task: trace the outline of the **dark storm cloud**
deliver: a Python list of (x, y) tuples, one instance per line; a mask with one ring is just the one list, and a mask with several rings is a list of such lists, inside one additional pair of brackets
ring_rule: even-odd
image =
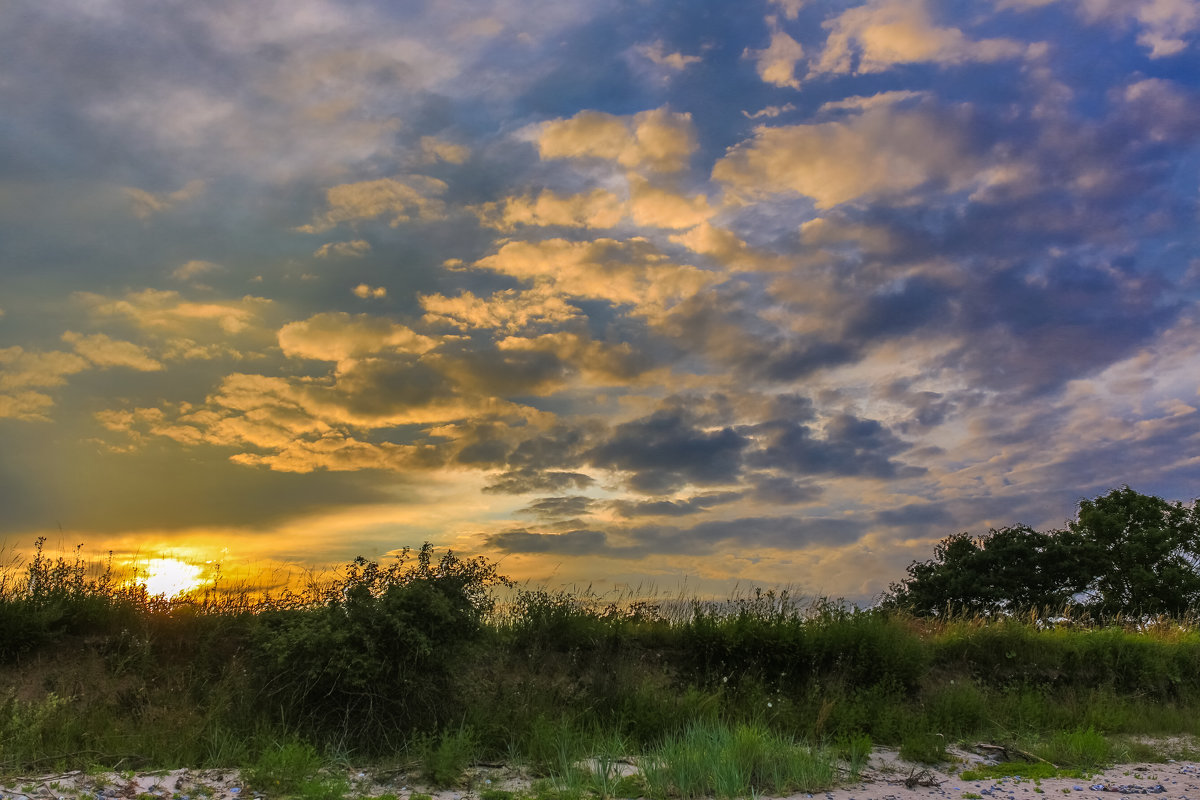
[(517, 512), (544, 518), (576, 517), (587, 514), (589, 509), (595, 502), (591, 497), (575, 495), (541, 498)]
[(530, 532), (525, 530), (512, 530), (486, 536), (484, 540), (487, 546), (508, 553), (541, 553), (577, 556), (590, 555), (611, 555), (607, 545), (607, 537), (603, 532), (590, 530), (578, 530), (557, 534), (546, 534)]
[(736, 482), (741, 469), (742, 454), (750, 441), (730, 428), (713, 431), (702, 430), (681, 410), (660, 410), (642, 419), (618, 425), (607, 440), (584, 454), (589, 463), (600, 468), (630, 472), (629, 486), (637, 491), (649, 493), (665, 492), (689, 483), (704, 485)]
[(1176, 301), (1166, 301), (1160, 282), (1110, 268), (1068, 262), (1051, 264), (1041, 269), (1021, 267), (998, 270), (977, 283), (960, 298), (965, 339), (947, 358), (946, 365), (965, 370), (990, 388), (1034, 394), (1055, 390), (1068, 380), (1094, 372), (1131, 354), (1172, 323), (1181, 307)]
[(576, 530), (563, 533), (537, 533), (522, 529), (508, 531), (486, 536), (488, 546), (507, 553), (553, 553), (567, 555), (594, 555), (620, 559), (634, 559), (657, 555), (704, 555), (731, 543), (743, 548), (795, 549), (813, 545), (849, 544), (857, 540), (866, 532), (866, 526), (859, 521), (842, 518), (751, 517), (701, 523), (689, 528), (670, 526), (643, 526), (604, 532), (593, 530)]
[(746, 463), (757, 468), (776, 469), (801, 475), (833, 475), (884, 478), (920, 475), (925, 469), (896, 462), (893, 457), (909, 449), (909, 445), (877, 421), (843, 413), (835, 416), (826, 424), (823, 438), (816, 438), (812, 427), (787, 420), (763, 423), (756, 430), (770, 442), (748, 457)]
[(788, 505), (811, 501), (820, 497), (824, 490), (818, 485), (802, 482), (790, 477), (764, 474), (755, 474), (748, 478), (753, 487), (751, 494), (757, 501), (771, 505)]
[(928, 327), (946, 327), (951, 321), (953, 299), (956, 293), (952, 287), (923, 277), (916, 277), (902, 282), (897, 286), (872, 294), (865, 304), (857, 310), (847, 327), (847, 336), (854, 340), (872, 341), (909, 334), (918, 329)]
[(503, 472), (482, 490), (487, 493), (498, 494), (523, 494), (550, 491), (557, 491), (570, 488), (583, 489), (594, 483), (594, 479), (585, 474), (575, 472), (555, 471), (542, 471), (534, 469), (518, 469)]
[(612, 501), (608, 504), (621, 517), (655, 516), (683, 516), (700, 513), (712, 507), (735, 502), (744, 496), (739, 492), (717, 492), (699, 495), (683, 500), (635, 501), (622, 500)]
[(916, 503), (893, 508), (884, 509), (876, 512), (874, 519), (883, 525), (901, 527), (925, 527), (951, 524), (954, 518), (952, 514), (940, 504), (932, 503)]

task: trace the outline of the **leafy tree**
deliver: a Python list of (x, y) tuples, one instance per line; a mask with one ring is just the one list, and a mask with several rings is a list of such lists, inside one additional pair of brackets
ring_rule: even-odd
[(1195, 508), (1138, 493), (1126, 486), (1095, 499), (1081, 501), (1077, 517), (1066, 529), (1040, 532), (1023, 525), (994, 529), (978, 539), (961, 532), (940, 541), (931, 561), (911, 563), (905, 579), (890, 586), (883, 604), (926, 616), (953, 613), (994, 614), (1079, 606), (1095, 616), (1162, 614), (1177, 615), (1200, 606), (1200, 512)]
[(988, 615), (1031, 608), (1059, 608), (1086, 585), (1086, 578), (1067, 556), (1065, 543), (1053, 533), (1044, 533), (1022, 525), (989, 530), (985, 536), (975, 538), (966, 533), (958, 533), (944, 539), (936, 546), (933, 561), (911, 563), (906, 581), (891, 584), (887, 604), (901, 606), (921, 615), (963, 613)]
[(1077, 520), (1070, 523), (1064, 539), (1070, 542), (1070, 551), (1090, 577), (1080, 601), (1099, 617), (1120, 614), (1180, 615), (1200, 605), (1200, 513), (1196, 506), (1188, 507), (1179, 502), (1171, 503), (1158, 497), (1142, 495), (1125, 486), (1096, 499), (1081, 501)]

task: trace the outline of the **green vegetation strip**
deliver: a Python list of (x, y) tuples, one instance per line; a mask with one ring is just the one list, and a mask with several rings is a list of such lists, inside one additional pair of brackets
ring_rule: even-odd
[(1131, 752), (1119, 736), (1200, 734), (1200, 630), (1193, 617), (1107, 618), (1053, 614), (920, 617), (896, 607), (860, 611), (831, 601), (800, 602), (785, 592), (759, 592), (722, 601), (610, 598), (514, 588), (484, 559), (466, 559), (426, 547), (383, 564), (357, 558), (325, 584), (268, 597), (214, 587), (187, 599), (167, 601), (117, 583), (103, 567), (39, 554), (28, 566), (0, 573), (0, 772), (29, 774), (77, 768), (243, 767), (251, 784), (267, 794), (326, 800), (346, 790), (321, 765), (371, 762), (435, 785), (456, 785), (479, 762), (518, 764), (564, 798), (640, 793), (650, 797), (742, 796), (750, 792), (816, 791), (856, 774), (873, 743), (899, 746), (904, 757), (938, 764), (952, 743), (1008, 742), (1066, 769), (1092, 769)]

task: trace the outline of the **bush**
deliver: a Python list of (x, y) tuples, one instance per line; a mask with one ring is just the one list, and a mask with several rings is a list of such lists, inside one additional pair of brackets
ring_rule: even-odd
[(412, 557), (407, 548), (388, 569), (360, 557), (352, 565), (346, 577), (328, 589), (322, 607), (278, 610), (263, 613), (256, 634), (253, 653), (262, 679), (261, 698), (265, 710), (280, 709), (281, 722), (375, 752), (399, 747), (398, 737), (412, 731), (432, 731), (461, 714), (456, 683), (467, 650), (481, 635), (484, 615), (491, 610), (490, 586), (506, 582), (484, 559), (464, 560), (447, 551), (435, 564), (428, 543)]

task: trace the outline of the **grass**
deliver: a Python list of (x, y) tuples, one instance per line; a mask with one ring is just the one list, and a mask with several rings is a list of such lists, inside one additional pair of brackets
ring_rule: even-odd
[[(683, 798), (819, 790), (862, 770), (872, 743), (899, 746), (903, 757), (926, 763), (943, 762), (949, 745), (964, 741), (1008, 742), (1065, 768), (1089, 770), (1125, 755), (1148, 758), (1135, 736), (1200, 735), (1200, 628), (1194, 619), (1096, 622), (965, 618), (930, 620), (881, 611), (860, 611), (827, 601), (804, 604), (785, 592), (758, 592), (724, 601), (620, 599), (512, 588), (489, 563), (421, 549), (384, 564), (357, 559), (327, 581), (272, 596), (211, 590), (171, 602), (121, 584), (101, 565), (39, 555), (24, 568), (0, 569), (0, 773), (100, 768), (243, 767), (252, 785), (272, 795), (331, 800), (348, 789), (321, 767), (352, 760), (410, 764), (429, 786), (463, 786), (477, 762), (521, 763), (536, 777), (546, 798)], [(640, 778), (623, 775), (629, 760), (641, 765)]]
[(762, 725), (748, 724), (733, 725), (696, 723), (665, 739), (662, 744), (648, 755), (642, 770), (647, 791), (651, 797), (673, 797), (692, 798), (710, 796), (722, 798), (746, 797), (754, 795), (821, 791), (834, 785), (838, 777), (836, 759), (831, 751), (804, 746)]

